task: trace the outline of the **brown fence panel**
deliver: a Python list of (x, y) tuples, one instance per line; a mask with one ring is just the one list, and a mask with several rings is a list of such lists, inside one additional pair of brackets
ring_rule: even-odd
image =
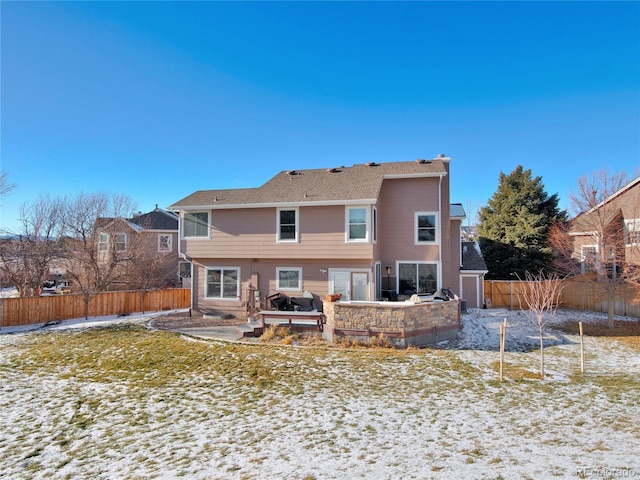
[[(608, 309), (608, 301), (607, 296), (597, 284), (577, 278), (563, 281), (564, 285), (561, 300), (563, 306), (577, 309), (607, 313)], [(489, 300), (492, 307), (501, 308), (519, 309), (522, 292), (527, 288), (527, 282), (517, 281), (507, 281), (485, 280), (484, 284), (485, 292), (485, 300)], [(630, 285), (621, 285), (617, 288), (614, 307), (616, 315), (640, 318), (640, 303), (636, 300), (637, 294), (636, 290)]]
[[(20, 326), (85, 317), (85, 311), (83, 295), (71, 294), (41, 297), (17, 298), (7, 298), (2, 300), (0, 326)], [(89, 316), (93, 317), (135, 313), (143, 311), (142, 294), (137, 291), (123, 291), (119, 292), (104, 292), (91, 299), (89, 306)], [(190, 307), (190, 289), (165, 289), (146, 293), (144, 301), (144, 312), (180, 309)]]

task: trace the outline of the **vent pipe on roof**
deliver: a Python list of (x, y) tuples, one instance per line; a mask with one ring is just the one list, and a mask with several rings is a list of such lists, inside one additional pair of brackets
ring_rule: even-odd
[(366, 165), (368, 167), (373, 167), (378, 166), (380, 165), (375, 162), (367, 162)]
[(446, 155), (443, 153), (441, 153), (437, 155), (437, 158), (446, 158)]

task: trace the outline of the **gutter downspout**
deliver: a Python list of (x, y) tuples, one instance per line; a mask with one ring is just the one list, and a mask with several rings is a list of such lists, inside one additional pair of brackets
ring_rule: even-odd
[(442, 232), (443, 228), (442, 203), (442, 185), (443, 175), (439, 175), (438, 196), (438, 216), (440, 223), (440, 227), (438, 230), (438, 251), (438, 260), (439, 270), (438, 277), (441, 283), (437, 288), (443, 288), (442, 282), (443, 268), (442, 261), (443, 263), (442, 252)]
[(178, 256), (182, 259), (190, 264), (191, 274), (191, 279), (190, 283), (191, 293), (190, 298), (189, 317), (193, 309), (194, 303), (194, 292), (193, 285), (194, 281), (193, 276), (193, 260), (185, 253), (181, 251), (182, 243), (182, 227), (182, 216), (179, 210), (178, 215)]

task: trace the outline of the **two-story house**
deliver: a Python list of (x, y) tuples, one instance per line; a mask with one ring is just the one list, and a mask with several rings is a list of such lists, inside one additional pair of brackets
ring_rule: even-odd
[[(179, 261), (178, 250), (178, 216), (173, 212), (161, 209), (156, 206), (155, 210), (145, 213), (140, 212), (129, 218), (99, 218), (97, 224), (98, 254), (102, 262), (111, 262), (118, 261), (123, 272), (121, 276), (121, 288), (136, 288), (134, 284), (140, 284), (140, 277), (146, 277), (142, 283), (150, 285), (163, 286), (175, 286), (178, 282)], [(138, 279), (134, 281), (126, 270), (132, 263), (136, 263), (139, 267), (135, 275)], [(131, 257), (135, 257), (135, 262), (127, 262)]]
[(403, 162), (358, 164), (350, 167), (282, 171), (258, 188), (197, 191), (168, 207), (180, 213), (180, 254), (192, 264), (193, 309), (212, 314), (231, 314), (242, 317), (247, 314), (247, 306), (257, 288), (262, 298), (278, 292), (291, 296), (299, 296), (306, 291), (321, 297), (330, 293), (341, 293), (344, 301), (372, 301), (386, 296), (433, 292), (444, 287), (460, 293), (461, 241), (460, 229), (464, 214), (460, 204), (452, 211), (449, 201), (450, 159), (442, 155), (434, 159)]
[(581, 270), (584, 274), (592, 270), (603, 274), (605, 269), (611, 274), (620, 272), (628, 265), (640, 266), (640, 178), (639, 176), (609, 196), (597, 205), (582, 213), (572, 220), (569, 234), (573, 240), (573, 254), (575, 259), (580, 261)]

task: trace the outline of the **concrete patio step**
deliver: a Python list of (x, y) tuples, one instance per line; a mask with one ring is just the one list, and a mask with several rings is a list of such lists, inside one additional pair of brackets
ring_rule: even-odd
[(258, 322), (250, 322), (236, 326), (236, 328), (240, 333), (244, 337), (257, 337), (263, 334), (262, 328), (262, 324)]

